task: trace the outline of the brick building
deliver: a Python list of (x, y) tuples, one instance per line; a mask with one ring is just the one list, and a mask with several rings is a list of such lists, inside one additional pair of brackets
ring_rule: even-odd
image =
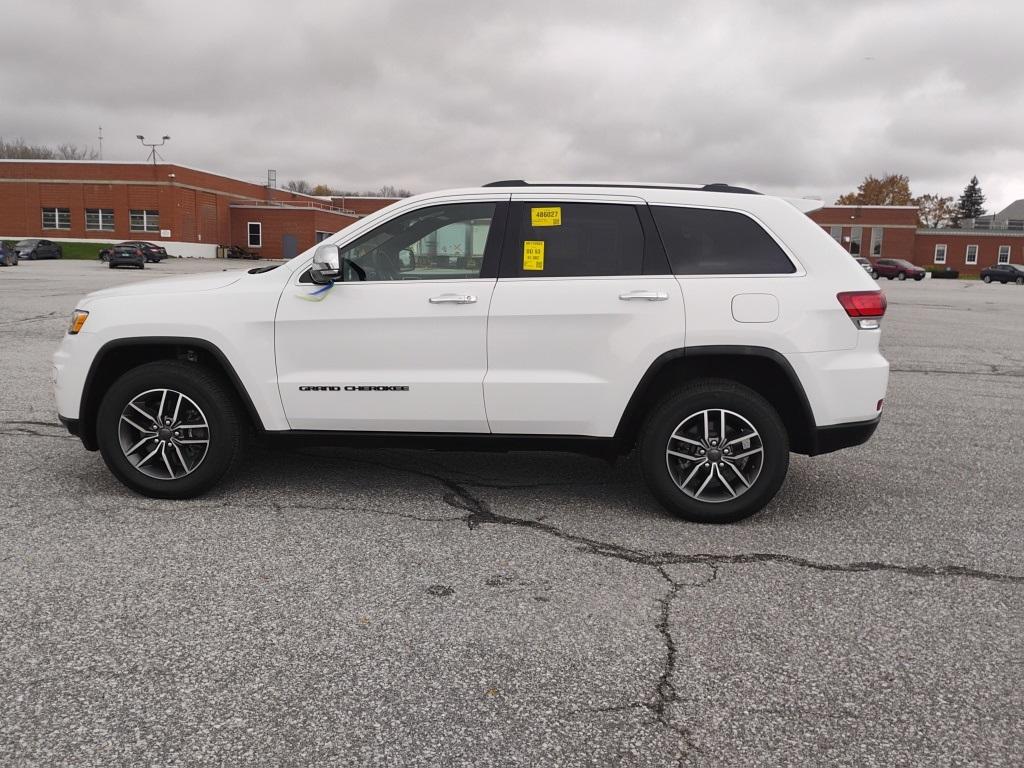
[(218, 246), (240, 246), (264, 258), (290, 258), (368, 213), (390, 204), (394, 200), (345, 198), (359, 206), (346, 208), (313, 196), (281, 190), (175, 164), (120, 163), (116, 162), (0, 160), (0, 240), (40, 237), (56, 241), (101, 241), (146, 240), (163, 244), (172, 256), (215, 257)]
[[(927, 268), (936, 269), (951, 268), (965, 274), (978, 274), (982, 268), (999, 263), (1024, 263), (1024, 201), (1018, 201), (997, 214), (963, 222), (961, 228), (922, 228), (918, 226), (916, 206), (826, 206), (808, 215), (826, 230), (851, 254), (874, 258), (901, 258)], [(1013, 218), (1018, 211), (1021, 218)]]

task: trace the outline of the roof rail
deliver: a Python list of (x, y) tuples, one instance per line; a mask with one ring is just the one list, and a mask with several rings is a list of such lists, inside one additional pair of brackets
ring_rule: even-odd
[(677, 189), (697, 191), (718, 192), (738, 194), (762, 194), (754, 190), (720, 182), (705, 184), (701, 186), (693, 185), (650, 184), (636, 183), (624, 183), (608, 182), (604, 183), (592, 182), (540, 182), (534, 183), (519, 179), (494, 181), (483, 185), (483, 187), (521, 187), (544, 186), (585, 187), (609, 187), (651, 189)]

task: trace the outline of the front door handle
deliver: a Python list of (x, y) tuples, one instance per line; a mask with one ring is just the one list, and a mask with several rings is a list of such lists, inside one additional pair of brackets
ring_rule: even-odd
[(428, 301), (432, 304), (441, 304), (445, 303), (460, 304), (471, 304), (477, 302), (477, 297), (473, 295), (443, 294), (438, 296), (430, 297)]
[(620, 294), (618, 299), (626, 301), (635, 300), (660, 301), (668, 300), (669, 296), (667, 292), (655, 291), (646, 291), (638, 290)]

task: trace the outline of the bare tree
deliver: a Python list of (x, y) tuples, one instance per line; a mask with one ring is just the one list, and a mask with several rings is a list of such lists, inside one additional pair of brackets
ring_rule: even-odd
[(285, 185), (286, 190), (303, 194), (310, 194), (313, 188), (311, 184), (305, 180), (290, 180)]
[(62, 144), (55, 148), (44, 145), (34, 145), (26, 143), (23, 138), (7, 140), (0, 136), (0, 159), (19, 159), (23, 160), (42, 159), (81, 160), (94, 160), (99, 159), (98, 151), (90, 147), (81, 147), (77, 145), (68, 143)]

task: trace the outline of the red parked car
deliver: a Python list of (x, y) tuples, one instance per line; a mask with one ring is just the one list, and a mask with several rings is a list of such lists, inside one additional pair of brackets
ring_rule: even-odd
[(890, 279), (896, 279), (903, 280), (910, 278), (919, 281), (923, 279), (926, 275), (926, 270), (903, 259), (892, 259), (880, 258), (873, 262), (874, 271), (877, 278), (884, 277)]

